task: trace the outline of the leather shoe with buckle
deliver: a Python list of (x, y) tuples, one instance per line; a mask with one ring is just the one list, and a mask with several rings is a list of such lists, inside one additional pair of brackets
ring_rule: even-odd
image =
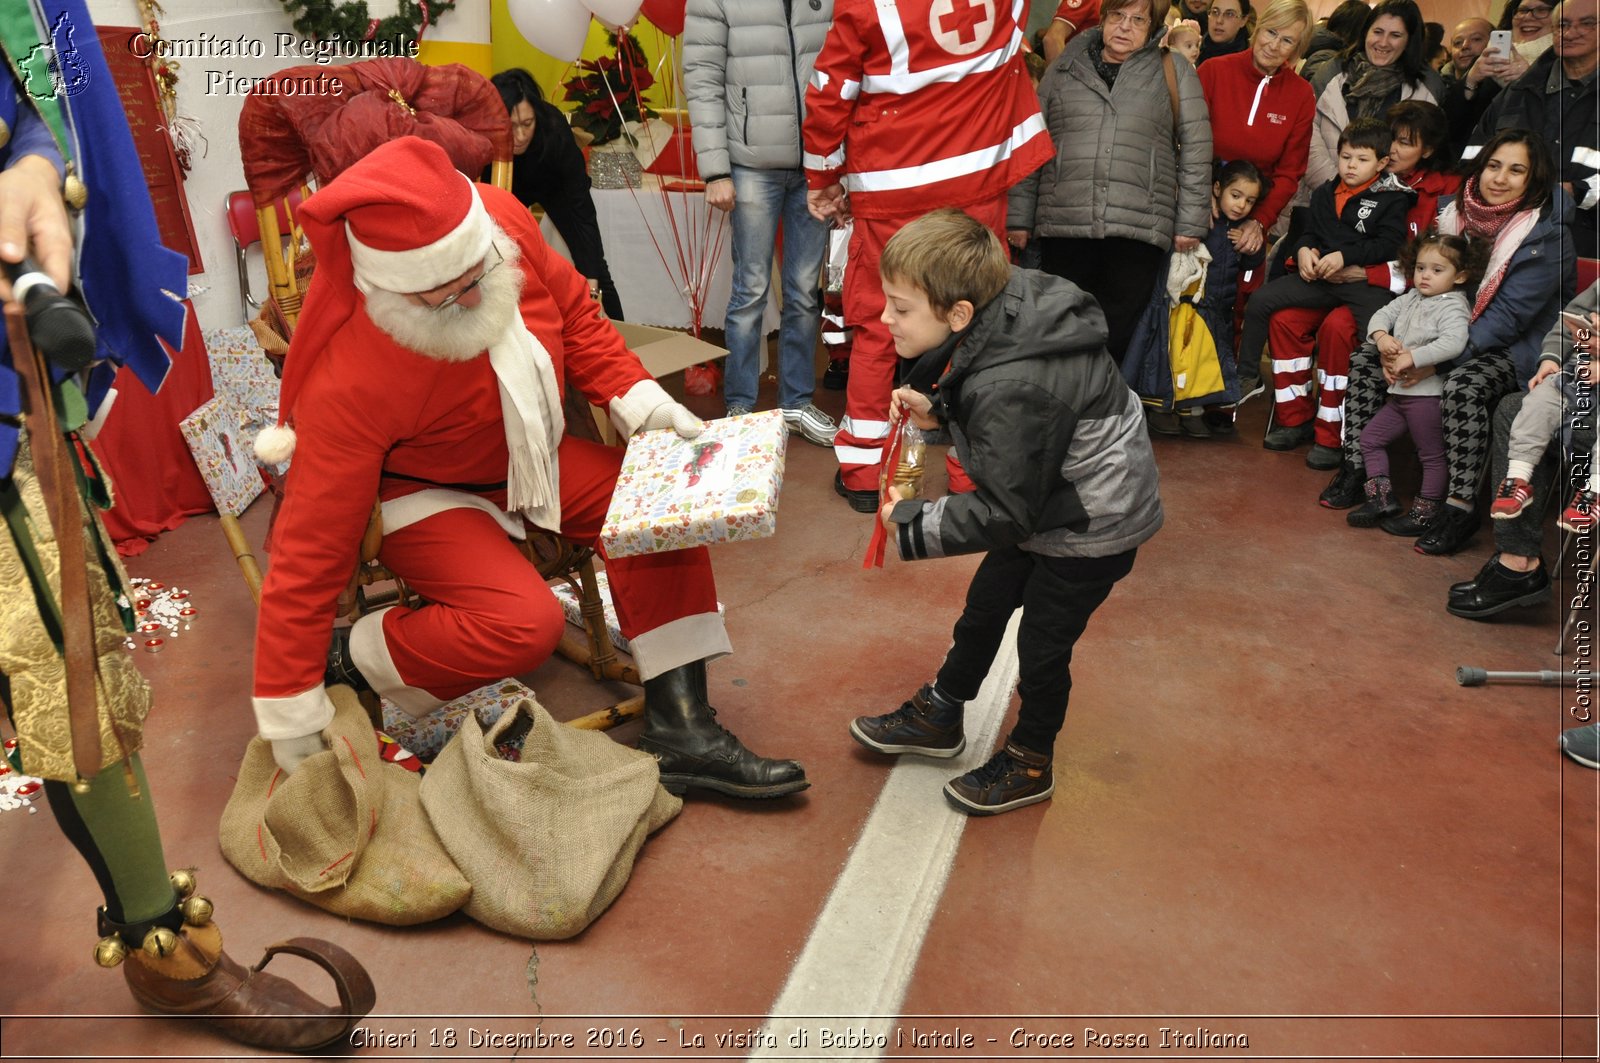
[(1452, 585), (1446, 608), (1453, 615), (1471, 619), (1483, 619), (1515, 607), (1528, 607), (1543, 603), (1551, 597), (1551, 585), (1547, 569), (1542, 563), (1527, 573), (1516, 572), (1500, 564), (1498, 552), (1483, 567), (1473, 581)]

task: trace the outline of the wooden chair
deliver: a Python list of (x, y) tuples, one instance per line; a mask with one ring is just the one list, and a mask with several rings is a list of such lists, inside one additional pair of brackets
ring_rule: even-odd
[[(279, 220), (292, 219), (291, 200), (309, 180), (329, 181), (335, 174), (316, 171), (315, 154), (299, 139), (297, 117), (288, 111), (298, 105), (326, 110), (363, 93), (386, 90), (389, 100), (413, 113), (428, 100), (439, 99), (458, 109), (462, 125), (477, 131), (492, 144), (490, 163), (492, 183), (504, 189), (511, 185), (510, 129), (499, 94), (488, 81), (474, 74), (455, 72), (446, 92), (426, 82), (434, 72), (410, 60), (380, 59), (333, 68), (311, 66), (286, 69), (271, 79), (323, 85), (324, 98), (278, 94), (258, 88), (247, 97), (239, 122), (245, 172), (261, 233), (287, 235)], [(597, 582), (594, 550), (532, 527), (520, 548), (546, 581), (561, 580), (578, 596), (585, 631), (582, 639), (564, 632), (557, 652), (587, 667), (596, 680), (643, 685), (636, 667), (620, 659), (609, 635)], [(359, 552), (361, 559), (340, 602), (340, 615), (355, 618), (390, 604), (418, 605), (419, 596), (376, 560), (382, 538), (381, 511), (376, 504)], [(310, 277), (293, 259), (299, 239), (262, 240), (269, 284), (269, 302), (262, 315), (293, 330)], [(222, 528), (258, 604), (262, 574), (237, 519), (223, 517)], [(570, 722), (581, 729), (604, 729), (643, 713), (642, 693)], [(569, 389), (565, 413), (570, 432), (599, 440), (589, 404)]]

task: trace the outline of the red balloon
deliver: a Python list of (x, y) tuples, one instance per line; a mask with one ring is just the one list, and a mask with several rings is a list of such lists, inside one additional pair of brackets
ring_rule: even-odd
[(683, 32), (685, 23), (685, 12), (686, 0), (644, 0), (641, 6), (642, 13), (660, 30), (670, 36), (678, 36)]

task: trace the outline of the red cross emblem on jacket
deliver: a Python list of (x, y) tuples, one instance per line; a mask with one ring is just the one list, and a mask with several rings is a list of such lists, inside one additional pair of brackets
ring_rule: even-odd
[(988, 44), (996, 23), (994, 5), (995, 0), (934, 0), (929, 9), (930, 30), (936, 43), (947, 52), (956, 55), (967, 55), (979, 51)]

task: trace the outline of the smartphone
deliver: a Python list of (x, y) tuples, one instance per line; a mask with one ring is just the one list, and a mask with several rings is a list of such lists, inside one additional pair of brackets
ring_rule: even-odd
[(1593, 326), (1592, 322), (1585, 316), (1563, 310), (1560, 315), (1570, 330), (1592, 330)]
[(1510, 30), (1496, 30), (1491, 32), (1488, 45), (1488, 49), (1496, 52), (1502, 58), (1509, 58), (1513, 55), (1512, 34)]

